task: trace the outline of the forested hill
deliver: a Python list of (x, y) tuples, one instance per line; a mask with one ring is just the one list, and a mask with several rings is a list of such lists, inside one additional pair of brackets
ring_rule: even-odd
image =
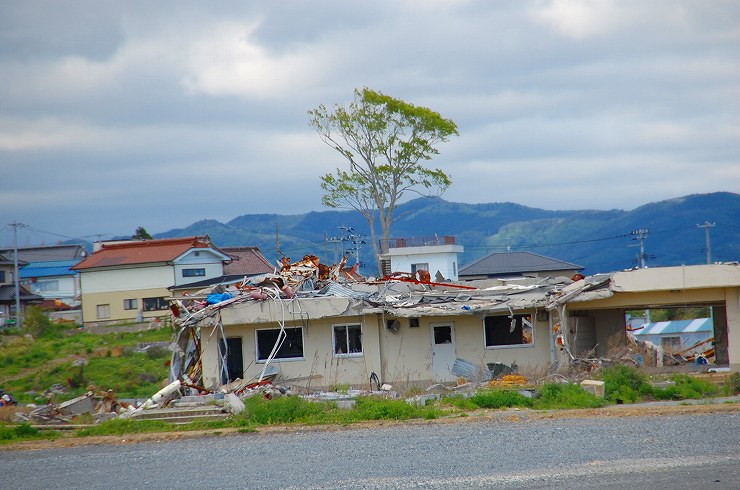
[[(698, 194), (647, 204), (632, 210), (591, 210), (557, 211), (532, 208), (512, 203), (469, 204), (450, 202), (440, 198), (420, 198), (401, 205), (397, 210), (392, 235), (396, 237), (419, 237), (451, 235), (466, 249), (459, 262), (463, 266), (491, 252), (527, 251), (582, 265), (587, 274), (620, 270), (636, 266), (639, 253), (639, 242), (632, 232), (639, 229), (648, 229), (644, 245), (648, 266), (688, 265), (706, 263), (705, 228), (697, 225), (713, 224), (710, 230), (712, 262), (740, 261), (740, 194), (725, 192), (708, 194)], [(326, 211), (296, 215), (254, 214), (240, 216), (226, 223), (210, 220), (199, 221), (183, 229), (177, 229), (155, 235), (160, 238), (209, 234), (216, 246), (258, 246), (268, 259), (275, 260), (279, 255), (276, 249), (276, 233), (279, 238), (281, 252), (295, 261), (311, 253), (333, 263), (336, 244), (325, 239), (349, 234), (342, 227), (352, 227), (355, 234), (366, 235), (366, 243), (360, 245), (361, 259), (367, 266), (362, 272), (374, 274), (368, 225), (356, 211)], [(344, 247), (354, 246), (349, 242), (344, 242)]]

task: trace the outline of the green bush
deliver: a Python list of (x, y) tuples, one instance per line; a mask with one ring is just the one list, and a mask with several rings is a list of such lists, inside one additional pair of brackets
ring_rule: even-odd
[(665, 388), (660, 388), (654, 387), (652, 390), (652, 396), (657, 399), (662, 400), (673, 400), (698, 399), (713, 396), (719, 393), (720, 389), (711, 382), (686, 375), (679, 374), (669, 377), (676, 384)]
[(480, 408), (493, 408), (493, 409), (517, 406), (526, 407), (531, 407), (533, 404), (533, 400), (524, 396), (516, 391), (506, 390), (495, 390), (480, 391), (468, 399)]
[(272, 399), (266, 399), (258, 396), (254, 396), (244, 400), (245, 406), (245, 414), (244, 419), (261, 425), (301, 422), (307, 422), (310, 420), (321, 420), (323, 414), (329, 410), (330, 406), (325, 403), (308, 401), (296, 396), (284, 396)]
[(547, 383), (539, 390), (539, 396), (534, 403), (534, 408), (539, 409), (585, 408), (598, 408), (606, 405), (606, 401), (583, 389), (580, 385), (575, 384)]
[(0, 426), (0, 443), (16, 442), (23, 440), (48, 439), (57, 439), (61, 434), (57, 431), (46, 430), (48, 431), (41, 431), (33, 427), (27, 423), (11, 426)]
[(35, 306), (30, 305), (25, 308), (23, 323), (23, 332), (30, 334), (35, 338), (44, 337), (57, 337), (61, 335), (60, 331), (42, 310)]
[(614, 403), (633, 403), (639, 401), (645, 396), (650, 396), (652, 393), (652, 388), (648, 382), (647, 377), (636, 369), (631, 367), (620, 365), (604, 368), (601, 372), (601, 377), (605, 384), (605, 395), (606, 399)]

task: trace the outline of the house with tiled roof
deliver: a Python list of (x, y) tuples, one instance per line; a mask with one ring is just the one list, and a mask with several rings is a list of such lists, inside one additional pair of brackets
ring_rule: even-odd
[(258, 247), (241, 246), (243, 247), (223, 247), (219, 249), (231, 258), (231, 262), (224, 265), (223, 276), (211, 278), (183, 284), (173, 285), (168, 289), (175, 295), (189, 294), (204, 288), (218, 284), (229, 285), (242, 281), (246, 277), (261, 275), (274, 272), (276, 267), (273, 265), (263, 256)]
[(559, 260), (529, 252), (508, 252), (504, 253), (493, 253), (465, 266), (461, 267), (459, 273), (459, 279), (466, 281), (470, 280), (527, 277), (546, 277), (551, 276), (571, 277), (583, 270), (583, 266)]
[(166, 298), (170, 296), (169, 287), (202, 280), (223, 276), (225, 264), (231, 262), (231, 257), (213, 245), (208, 236), (105, 243), (72, 269), (80, 273), (80, 281), (83, 325), (92, 325), (126, 321), (149, 321), (153, 319), (167, 317), (169, 310)]

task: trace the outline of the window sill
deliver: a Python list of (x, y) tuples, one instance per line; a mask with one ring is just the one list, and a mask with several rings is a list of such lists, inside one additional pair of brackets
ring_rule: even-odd
[[(296, 357), (294, 358), (276, 358), (269, 362), (272, 362), (270, 363), (279, 362), (287, 362), (300, 361), (304, 361), (307, 359), (304, 357)], [(268, 361), (264, 359), (262, 360), (257, 360), (256, 363), (259, 364), (264, 364)]]
[(505, 345), (489, 346), (485, 346), (486, 351), (487, 350), (509, 349), (528, 348), (533, 348), (536, 346), (533, 344), (516, 344), (512, 345)]
[(360, 358), (364, 356), (364, 353), (358, 353), (340, 354), (336, 354), (336, 353), (332, 355), (335, 358)]

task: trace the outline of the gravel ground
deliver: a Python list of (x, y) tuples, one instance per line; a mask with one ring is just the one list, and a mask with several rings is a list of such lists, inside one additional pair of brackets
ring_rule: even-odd
[(672, 488), (711, 484), (713, 488), (736, 488), (740, 478), (740, 412), (734, 410), (717, 413), (670, 413), (661, 415), (614, 417), (532, 417), (509, 411), (468, 420), (406, 424), (382, 424), (345, 430), (273, 430), (249, 434), (233, 434), (127, 445), (104, 445), (28, 451), (0, 451), (0, 472), (3, 476), (2, 488), (170, 488), (177, 487), (282, 488), (618, 488), (633, 487)]

